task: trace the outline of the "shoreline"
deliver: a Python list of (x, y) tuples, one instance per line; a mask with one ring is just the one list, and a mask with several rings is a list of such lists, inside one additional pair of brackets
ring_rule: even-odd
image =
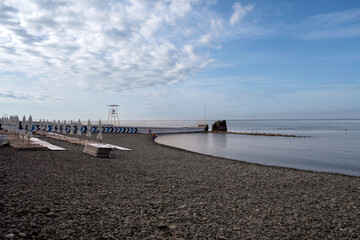
[(63, 147), (68, 151), (55, 152), (47, 151), (15, 151), (10, 148), (0, 148), (0, 217), (4, 220), (0, 228), (0, 238), (12, 233), (20, 240), (20, 232), (26, 234), (25, 239), (36, 237), (36, 239), (87, 239), (91, 238), (112, 239), (134, 238), (145, 239), (155, 238), (176, 239), (210, 238), (227, 239), (252, 238), (270, 238), (274, 239), (295, 238), (347, 238), (360, 236), (360, 228), (356, 222), (360, 207), (360, 182), (358, 177), (332, 173), (322, 173), (303, 170), (267, 166), (195, 153), (153, 142), (150, 135), (128, 134), (104, 134), (104, 142), (132, 149), (131, 151), (115, 151), (111, 159), (97, 159), (82, 153), (82, 147), (52, 139), (41, 138), (51, 143)]

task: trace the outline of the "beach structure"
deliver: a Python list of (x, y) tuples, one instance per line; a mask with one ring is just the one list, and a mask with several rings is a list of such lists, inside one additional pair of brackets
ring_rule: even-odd
[(118, 114), (118, 109), (119, 105), (111, 104), (113, 105), (107, 105), (108, 107), (109, 112), (107, 122), (107, 124), (112, 124), (114, 126), (120, 126), (120, 122)]

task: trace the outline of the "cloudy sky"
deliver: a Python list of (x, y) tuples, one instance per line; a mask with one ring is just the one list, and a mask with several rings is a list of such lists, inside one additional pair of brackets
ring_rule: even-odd
[(78, 119), (97, 118), (107, 119), (107, 104), (120, 104), (119, 119), (204, 119), (204, 102), (206, 102), (208, 119), (326, 118), (360, 118), (360, 2), (356, 0), (302, 0), (252, 0), (237, 1), (195, 0), (150, 0), (60, 0), (56, 1), (34, 0), (0, 0), (0, 114), (32, 114), (35, 119), (44, 118)]

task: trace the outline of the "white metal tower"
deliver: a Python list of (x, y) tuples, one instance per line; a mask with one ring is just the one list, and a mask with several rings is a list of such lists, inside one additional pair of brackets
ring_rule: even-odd
[(107, 119), (107, 124), (112, 124), (114, 126), (119, 126), (120, 124), (120, 122), (118, 114), (118, 109), (119, 105), (115, 105), (113, 104), (111, 105), (107, 105), (109, 110), (108, 121)]

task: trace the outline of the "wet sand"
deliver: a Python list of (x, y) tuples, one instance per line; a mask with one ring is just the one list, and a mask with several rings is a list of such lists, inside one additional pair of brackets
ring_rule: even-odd
[(42, 139), (67, 149), (67, 151), (27, 151), (15, 150), (9, 147), (0, 149), (0, 239), (11, 236), (17, 239), (242, 239), (339, 239), (360, 237), (360, 177), (328, 173), (322, 173), (259, 165), (193, 153), (154, 143), (149, 135), (125, 134), (103, 134), (105, 142), (132, 149), (132, 151), (115, 151), (111, 159), (95, 158), (82, 153), (83, 147), (76, 145), (42, 137)]

